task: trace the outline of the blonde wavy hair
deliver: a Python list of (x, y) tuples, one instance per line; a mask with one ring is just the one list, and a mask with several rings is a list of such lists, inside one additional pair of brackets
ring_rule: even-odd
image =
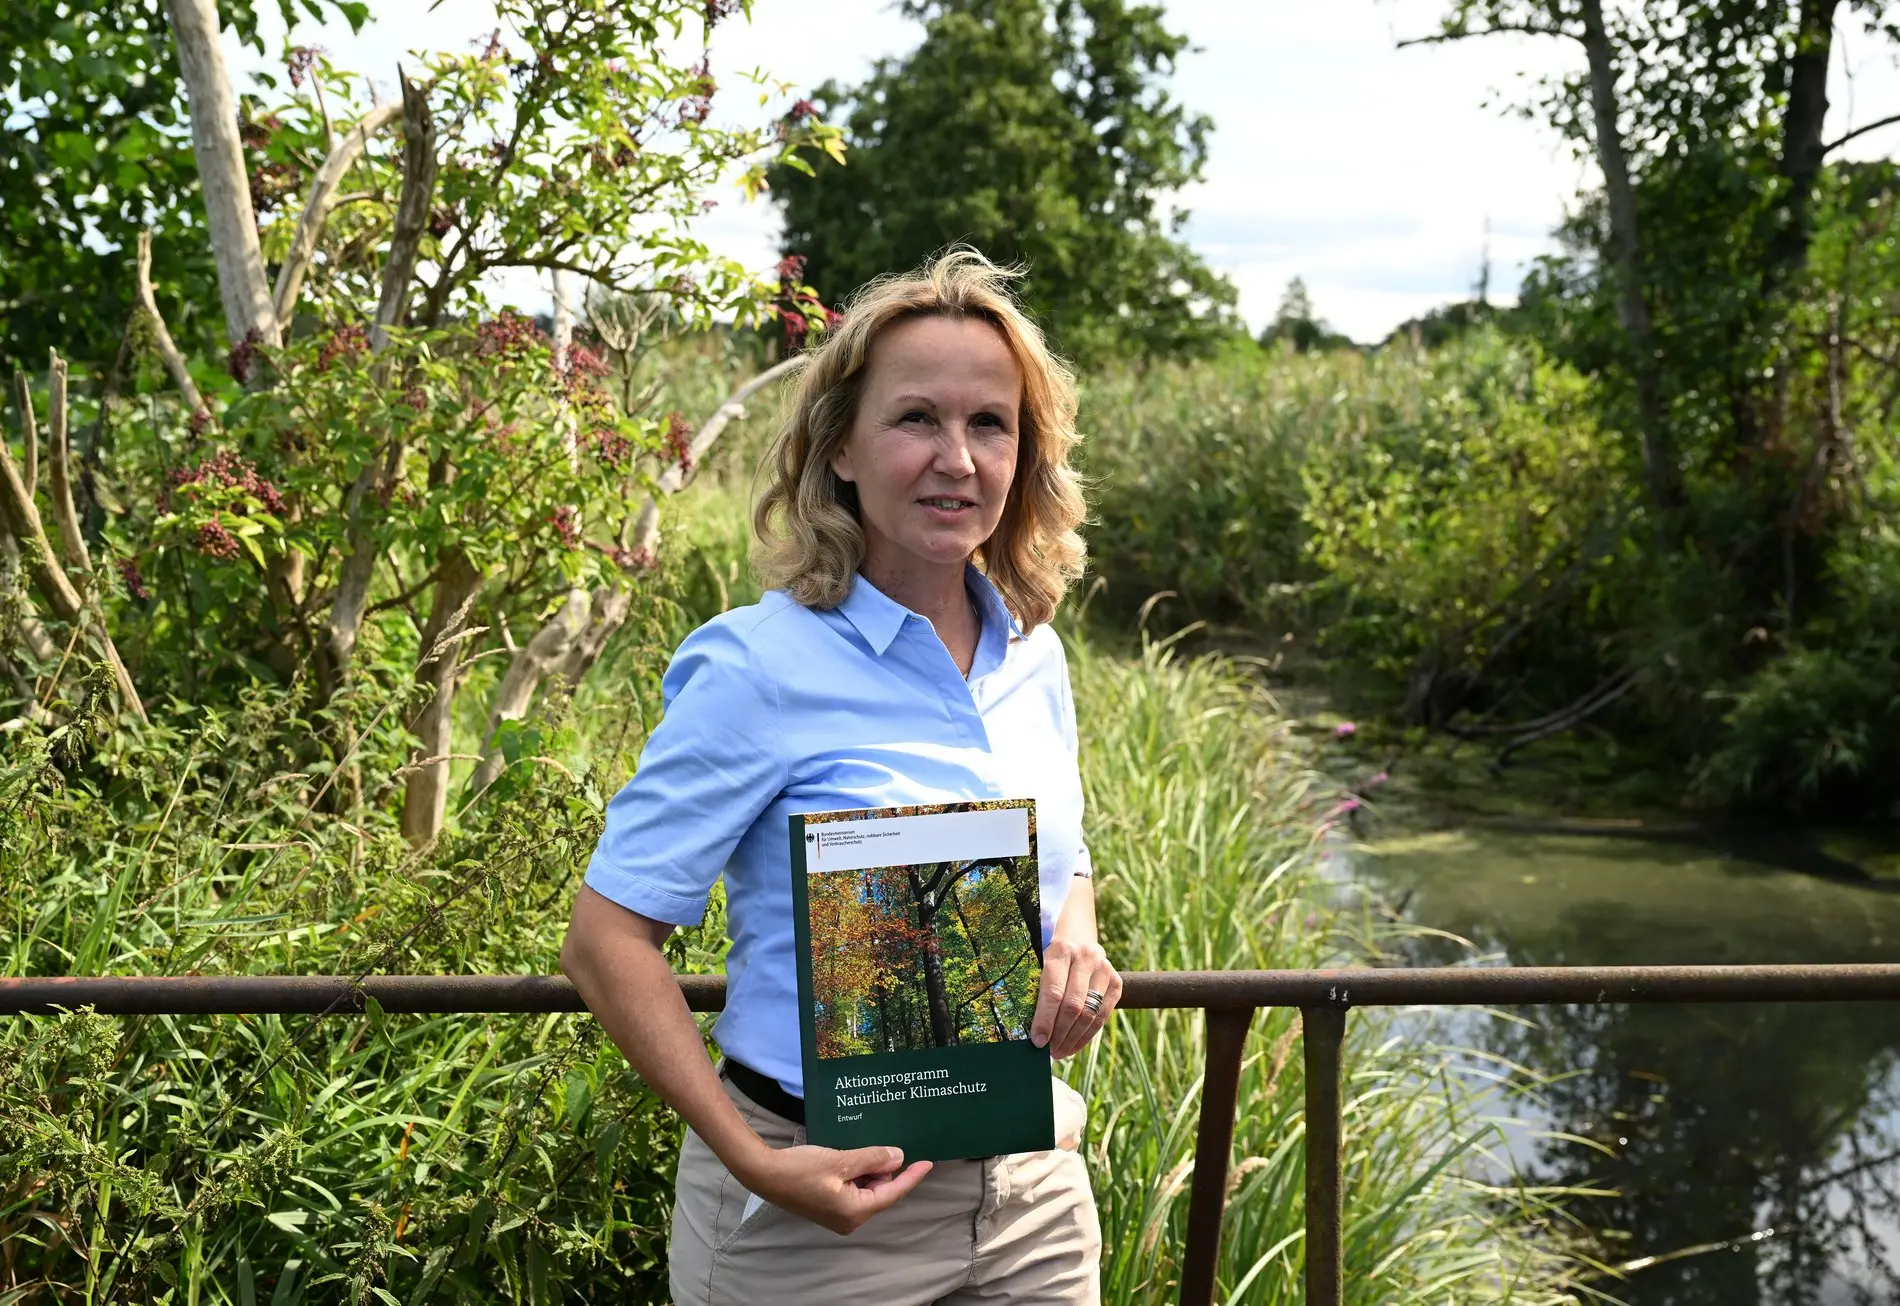
[(1076, 442), (1077, 393), (1073, 372), (1052, 351), (1008, 289), (1017, 271), (998, 267), (973, 249), (957, 248), (943, 253), (912, 274), (880, 278), (864, 287), (849, 302), (844, 321), (806, 358), (792, 402), (762, 467), (771, 480), (754, 507), (752, 565), (764, 587), (784, 589), (802, 605), (824, 609), (842, 604), (865, 555), (855, 489), (835, 475), (831, 457), (848, 436), (855, 417), (872, 346), (883, 331), (901, 321), (928, 316), (986, 321), (1000, 333), (1016, 360), (1023, 382), (1016, 475), (998, 525), (975, 558), (1026, 631), (1049, 621), (1070, 584), (1081, 575), (1085, 550), (1077, 529), (1086, 515), (1082, 488), (1068, 457)]

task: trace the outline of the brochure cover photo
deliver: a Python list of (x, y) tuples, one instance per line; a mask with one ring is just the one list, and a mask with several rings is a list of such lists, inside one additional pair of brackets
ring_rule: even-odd
[(946, 1160), (1053, 1148), (1050, 1057), (1028, 1041), (1041, 978), (1041, 918), (1033, 800), (1021, 799), (807, 814), (791, 818), (801, 1037), (809, 1140), (828, 1147), (898, 1146), (908, 1159)]

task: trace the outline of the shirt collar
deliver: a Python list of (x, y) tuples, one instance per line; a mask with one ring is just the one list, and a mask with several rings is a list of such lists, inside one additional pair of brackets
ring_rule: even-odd
[[(854, 574), (852, 586), (838, 610), (857, 630), (874, 652), (881, 657), (893, 642), (907, 619), (914, 614), (878, 589), (860, 574)], [(1007, 630), (1010, 642), (1024, 637), (1024, 632), (992, 581), (973, 564), (966, 564), (966, 583), (981, 608), (986, 632), (993, 630)]]

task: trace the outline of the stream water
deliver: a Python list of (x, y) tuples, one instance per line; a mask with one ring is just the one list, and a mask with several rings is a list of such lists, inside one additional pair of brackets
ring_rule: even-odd
[[(1631, 1267), (1626, 1283), (1604, 1286), (1634, 1306), (1733, 1306), (1900, 1302), (1900, 1004), (1843, 1004), (1521, 1009), (1525, 1024), (1480, 1015), (1459, 1017), (1459, 1033), (1522, 1065), (1560, 1072), (1510, 1140), (1518, 1164), (1533, 1182), (1610, 1189), (1616, 1196), (1573, 1200), (1572, 1210), (1603, 1238), (1606, 1258)], [(1413, 964), (1590, 964), (1890, 961), (1900, 958), (1900, 879), (1891, 853), (1767, 830), (1653, 829), (1636, 822), (1589, 824), (1471, 822), (1416, 835), (1368, 827), (1351, 853), (1353, 872), (1418, 925), (1454, 936), (1411, 943)]]

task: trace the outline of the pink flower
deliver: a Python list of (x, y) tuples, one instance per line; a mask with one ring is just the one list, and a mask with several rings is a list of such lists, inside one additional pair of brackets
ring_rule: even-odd
[(1376, 788), (1390, 782), (1389, 771), (1381, 770), (1365, 780), (1362, 787), (1369, 789)]
[(1352, 722), (1339, 722), (1334, 729), (1334, 734), (1336, 739), (1343, 739), (1355, 736), (1357, 729), (1356, 724)]

